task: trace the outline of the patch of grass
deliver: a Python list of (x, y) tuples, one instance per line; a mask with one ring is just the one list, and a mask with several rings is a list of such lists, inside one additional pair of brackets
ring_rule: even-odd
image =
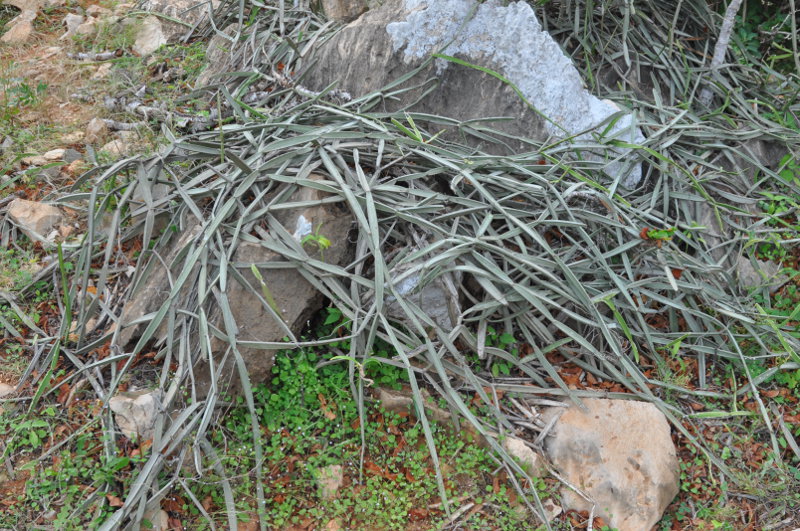
[(96, 30), (93, 34), (85, 35), (73, 35), (72, 40), (77, 50), (84, 52), (92, 51), (96, 52), (107, 51), (111, 51), (119, 49), (129, 51), (135, 42), (137, 32), (140, 25), (139, 19), (131, 18), (127, 18), (121, 21), (117, 21), (100, 18), (96, 25)]

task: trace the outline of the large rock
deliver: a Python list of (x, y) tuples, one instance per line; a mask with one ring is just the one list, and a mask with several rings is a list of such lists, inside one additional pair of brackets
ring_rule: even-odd
[(64, 218), (63, 214), (60, 209), (52, 205), (30, 201), (23, 199), (15, 199), (7, 206), (7, 212), (12, 221), (19, 227), (22, 232), (32, 240), (37, 240), (44, 241), (48, 235), (59, 225), (63, 222)]
[[(280, 255), (256, 243), (242, 242), (234, 252), (232, 262), (249, 287), (243, 285), (229, 273), (226, 293), (237, 330), (237, 341), (277, 342), (286, 336), (286, 326), (296, 334), (301, 331), (311, 316), (321, 308), (324, 296)], [(306, 241), (304, 246), (309, 255), (331, 264), (343, 264), (352, 252), (347, 238), (353, 221), (352, 215), (331, 204), (283, 209), (275, 213), (276, 220), (299, 242)], [(122, 326), (115, 343), (123, 349), (137, 340), (146, 324), (138, 321), (162, 305), (169, 293), (168, 271), (174, 279), (183, 267), (183, 257), (199, 236), (199, 226), (180, 235), (168, 251), (163, 261), (151, 261), (149, 270), (142, 275), (144, 279), (123, 310), (121, 320)], [(252, 381), (262, 381), (268, 379), (274, 359), (275, 351), (256, 349), (241, 345), (237, 348), (244, 359)], [(233, 356), (229, 356), (225, 366), (221, 367), (220, 385), (233, 391), (239, 390)], [(259, 265), (258, 270), (283, 321), (282, 326), (253, 292), (264, 298), (261, 282), (256, 278), (251, 269), (253, 264)], [(303, 187), (290, 198), (290, 203), (321, 201), (326, 195), (315, 189)], [(200, 360), (193, 371), (202, 395), (208, 390), (210, 383), (209, 366)], [(228, 347), (227, 343), (213, 336), (211, 348), (217, 355), (215, 369), (220, 369), (219, 362)], [(331, 245), (323, 250), (307, 239), (309, 235), (314, 239), (325, 236)], [(218, 329), (225, 330), (223, 319), (212, 311), (210, 320)], [(163, 325), (154, 336), (160, 340), (166, 338), (166, 330)], [(179, 296), (178, 305), (189, 296), (188, 292)], [(323, 179), (312, 174), (311, 179)]]
[[(563, 412), (546, 442), (546, 450), (554, 465), (569, 483), (580, 489), (595, 502), (595, 513), (620, 531), (648, 531), (657, 523), (666, 507), (679, 492), (679, 467), (669, 425), (664, 415), (652, 404), (625, 400), (583, 399), (583, 404), (589, 409), (585, 412), (577, 406), (572, 406), (565, 411), (561, 408), (552, 408), (544, 413), (546, 423), (552, 416)], [(591, 510), (592, 504), (566, 486), (562, 490), (562, 504), (566, 509)]]
[[(152, 17), (158, 22), (159, 32), (164, 38), (166, 42), (176, 42), (189, 33), (191, 26), (201, 23), (208, 16), (209, 8), (213, 9), (219, 4), (219, 0), (164, 0), (145, 0), (138, 5), (139, 9), (164, 15), (169, 18), (159, 17)], [(170, 21), (168, 18), (180, 20), (183, 24)]]
[[(420, 67), (433, 54), (439, 52), (491, 70), (505, 78), (508, 83), (477, 69), (437, 59), (401, 87), (416, 87), (383, 102), (386, 110), (393, 111), (411, 106), (414, 111), (448, 116), (462, 121), (509, 116), (509, 121), (492, 121), (493, 128), (511, 135), (543, 141), (551, 137), (566, 137), (594, 128), (619, 110), (584, 90), (580, 74), (549, 34), (543, 31), (530, 5), (524, 2), (513, 2), (506, 6), (495, 0), (477, 4), (477, 0), (388, 0), (384, 5), (368, 12), (345, 27), (316, 51), (314, 68), (302, 80), (308, 88), (319, 90), (338, 80), (337, 89), (358, 97), (377, 90)], [(644, 139), (629, 114), (622, 114), (608, 135), (622, 140), (636, 142)], [(624, 184), (635, 187), (641, 177), (640, 165), (615, 163), (605, 169), (612, 176), (624, 171)], [(526, 144), (508, 138), (505, 148), (494, 142), (483, 148), (491, 152), (517, 151)], [(428, 95), (422, 96), (429, 84), (420, 87), (421, 81), (437, 76), (440, 85)], [(475, 136), (467, 136), (466, 140), (475, 146), (482, 142)], [(520, 97), (512, 83), (536, 110), (532, 110)], [(465, 128), (458, 133), (470, 135)], [(592, 136), (585, 132), (579, 139)]]
[(20, 44), (26, 42), (29, 38), (33, 31), (33, 22), (37, 16), (38, 5), (34, 4), (33, 6), (26, 6), (22, 8), (23, 10), (19, 15), (7, 23), (7, 30), (0, 38), (0, 42), (11, 44)]
[[(277, 264), (287, 262), (282, 256), (254, 243), (241, 243), (233, 255), (233, 261), (248, 286), (230, 279), (226, 293), (238, 331), (237, 341), (277, 342), (286, 336), (285, 327), (299, 334), (312, 316), (321, 309), (324, 296), (295, 269), (287, 263), (287, 268), (273, 268)], [(305, 249), (310, 256), (338, 265), (344, 264), (352, 253), (348, 238), (353, 219), (350, 213), (328, 205), (319, 205), (276, 212), (276, 220), (300, 243), (307, 236), (325, 236), (332, 244), (326, 249), (315, 249), (314, 243), (305, 243)], [(239, 350), (250, 374), (251, 381), (258, 382), (269, 378), (276, 351), (239, 346)], [(252, 272), (252, 264), (260, 264), (258, 269), (283, 321), (283, 326), (252, 292), (263, 294), (262, 284)], [(303, 188), (290, 198), (290, 203), (322, 200), (326, 194), (311, 188)], [(236, 372), (233, 360), (229, 359), (228, 368), (223, 367), (223, 386)], [(202, 364), (194, 370), (202, 385), (210, 383), (210, 379), (204, 380), (202, 374), (209, 374)], [(223, 352), (228, 344), (215, 339), (216, 350)], [(238, 390), (238, 380), (233, 378), (230, 389)]]

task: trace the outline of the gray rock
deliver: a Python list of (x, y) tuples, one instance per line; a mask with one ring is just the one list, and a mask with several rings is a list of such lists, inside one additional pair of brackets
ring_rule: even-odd
[[(544, 412), (545, 421), (562, 412), (545, 444), (547, 452), (553, 464), (567, 481), (585, 493), (595, 503), (595, 513), (601, 516), (611, 527), (624, 531), (638, 531), (649, 530), (658, 522), (666, 508), (679, 491), (679, 470), (675, 447), (670, 436), (670, 427), (664, 415), (652, 404), (625, 400), (583, 399), (587, 412), (574, 405), (568, 409), (552, 408)], [(564, 509), (591, 510), (593, 504), (565, 486), (561, 490)]]
[(788, 148), (783, 144), (767, 137), (757, 137), (741, 141), (734, 149), (721, 151), (718, 160), (713, 162), (726, 171), (734, 173), (745, 189), (753, 185), (757, 178), (765, 177), (758, 166), (763, 166), (772, 170), (776, 170), (782, 157), (788, 153)]
[[(233, 255), (233, 263), (249, 287), (244, 286), (230, 273), (226, 293), (237, 330), (237, 341), (279, 342), (286, 334), (286, 326), (295, 333), (300, 332), (310, 317), (321, 308), (324, 296), (293, 267), (287, 263), (284, 269), (279, 264), (287, 262), (282, 256), (254, 243), (241, 242)], [(115, 341), (118, 346), (125, 348), (139, 337), (146, 324), (139, 322), (144, 316), (155, 311), (162, 305), (170, 291), (167, 272), (171, 272), (173, 278), (181, 271), (185, 254), (198, 236), (200, 227), (196, 226), (179, 236), (162, 261), (151, 261), (149, 269), (140, 275), (143, 279), (123, 309), (121, 320), (123, 327)], [(324, 235), (332, 244), (326, 249), (314, 249), (311, 242), (304, 247), (309, 254), (328, 263), (340, 265), (347, 261), (351, 253), (348, 236), (352, 223), (352, 215), (331, 204), (286, 209), (275, 213), (276, 220), (299, 241), (309, 234)], [(258, 349), (240, 345), (238, 347), (253, 382), (268, 380), (276, 351)], [(232, 355), (222, 365), (221, 360), (229, 345), (225, 342), (213, 336), (211, 349), (217, 355), (215, 369), (219, 370), (219, 385), (235, 392), (240, 389)], [(258, 269), (273, 299), (284, 324), (277, 322), (273, 315), (252, 292), (262, 294), (262, 286), (251, 270), (252, 264), (262, 264)], [(200, 360), (193, 370), (201, 396), (207, 392), (211, 381), (208, 364)], [(303, 188), (290, 198), (290, 202), (322, 200), (325, 196), (322, 192), (309, 188)], [(222, 318), (211, 311), (210, 321), (220, 329), (226, 330)], [(154, 335), (158, 341), (166, 338), (166, 330), (163, 325)], [(176, 305), (188, 297), (188, 291), (177, 297)]]
[(162, 412), (162, 392), (158, 390), (152, 391), (145, 390), (134, 392), (122, 392), (109, 400), (109, 407), (114, 413), (114, 419), (120, 429), (130, 440), (147, 441), (153, 438), (156, 419)]
[[(219, 4), (219, 0), (145, 0), (139, 4), (138, 8), (146, 11), (159, 13), (171, 18), (179, 20), (187, 24), (192, 25), (200, 23), (208, 16), (209, 8), (213, 9)], [(160, 17), (160, 31), (166, 42), (176, 42), (189, 32), (190, 28), (183, 24), (179, 24)]]
[[(413, 262), (403, 263), (389, 271), (395, 290), (406, 300), (412, 302), (417, 306), (440, 327), (444, 330), (451, 331), (456, 324), (451, 316), (457, 316), (461, 313), (458, 304), (457, 287), (460, 283), (460, 275), (447, 274), (431, 279), (426, 278), (428, 272), (420, 268), (424, 260), (418, 260)], [(386, 299), (386, 312), (392, 318), (403, 321), (408, 321), (406, 314), (394, 296), (388, 295)], [(448, 286), (448, 279), (453, 287), (452, 293)]]
[[(706, 229), (700, 234), (707, 244), (713, 258), (723, 265), (735, 281), (743, 288), (766, 288), (773, 290), (786, 283), (790, 278), (784, 274), (780, 274), (782, 267), (775, 262), (758, 260), (753, 254), (753, 248), (744, 246), (741, 237), (737, 239), (734, 228), (730, 226), (720, 226), (712, 208), (707, 203), (697, 203), (695, 210), (695, 219), (698, 224)], [(747, 215), (733, 216), (732, 221), (741, 226), (746, 226), (750, 224)], [(751, 204), (744, 206), (754, 220), (761, 218), (756, 206)], [(727, 221), (728, 217), (723, 217), (723, 222)]]
[[(476, 5), (476, 0), (388, 0), (384, 5), (368, 12), (344, 28), (316, 51), (317, 63), (304, 79), (305, 86), (318, 91), (337, 80), (337, 88), (356, 97), (375, 91), (419, 67), (434, 53), (440, 52), (492, 70), (514, 84), (536, 110), (550, 119), (546, 120), (528, 107), (509, 84), (478, 70), (438, 59), (400, 87), (413, 87), (432, 77), (438, 77), (439, 86), (423, 98), (423, 93), (429, 86), (413, 88), (384, 103), (386, 110), (393, 111), (411, 106), (414, 111), (443, 115), (463, 121), (510, 116), (511, 121), (491, 122), (492, 127), (508, 134), (543, 141), (551, 137), (565, 137), (594, 128), (618, 110), (586, 91), (578, 71), (550, 35), (543, 31), (531, 7), (526, 2), (513, 2), (506, 6), (492, 0)], [(644, 139), (628, 113), (615, 123), (608, 136), (635, 142)], [(626, 186), (635, 186), (641, 178), (641, 166), (631, 163), (613, 163), (605, 169), (611, 176), (623, 172)], [(493, 144), (483, 148), (493, 152), (518, 150), (526, 144), (509, 140), (505, 149)], [(466, 138), (472, 145), (481, 145), (475, 136)], [(466, 20), (474, 8), (474, 18)], [(577, 138), (591, 137), (587, 132)]]
[(83, 155), (75, 149), (69, 148), (65, 150), (63, 157), (64, 162), (69, 163), (76, 162), (74, 161), (82, 160)]
[(59, 225), (63, 222), (64, 218), (63, 214), (60, 209), (52, 205), (30, 201), (23, 199), (15, 199), (7, 206), (7, 212), (10, 219), (32, 240), (47, 241), (46, 236), (54, 230)]
[(134, 52), (143, 57), (151, 54), (161, 46), (167, 43), (167, 39), (161, 22), (156, 16), (150, 15), (142, 20), (141, 24), (137, 30), (134, 44), (132, 48)]

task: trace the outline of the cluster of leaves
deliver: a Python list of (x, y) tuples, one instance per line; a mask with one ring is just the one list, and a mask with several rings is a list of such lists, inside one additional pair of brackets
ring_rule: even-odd
[(741, 14), (736, 17), (736, 38), (733, 42), (739, 56), (739, 60), (748, 64), (764, 62), (776, 70), (785, 73), (795, 72), (796, 64), (793, 58), (792, 35), (794, 30), (790, 17), (797, 17), (797, 13), (791, 13), (789, 2), (777, 0), (747, 0), (741, 10)]

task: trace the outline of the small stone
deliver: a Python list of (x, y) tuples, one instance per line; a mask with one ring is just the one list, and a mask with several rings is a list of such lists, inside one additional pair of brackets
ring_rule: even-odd
[(70, 13), (65, 16), (64, 23), (67, 27), (67, 31), (58, 39), (63, 40), (68, 38), (76, 34), (77, 29), (86, 21), (84, 16), (72, 13)]
[(55, 149), (44, 153), (43, 158), (47, 161), (59, 161), (64, 160), (64, 156), (66, 151), (65, 149)]
[(93, 35), (97, 28), (97, 24), (95, 20), (90, 18), (78, 26), (75, 31), (75, 35)]
[[(5, 397), (12, 394), (15, 388), (7, 384), (0, 382), (0, 400)], [(10, 406), (6, 405), (5, 407), (1, 402), (0, 405), (0, 416), (6, 411), (10, 409)]]
[(63, 52), (63, 48), (58, 46), (53, 46), (45, 49), (39, 59), (47, 59), (54, 56), (61, 54)]
[[(66, 144), (79, 144), (84, 138), (86, 134), (82, 131), (74, 131), (61, 137), (61, 141)], [(66, 155), (65, 158), (66, 161)]]
[(65, 169), (64, 167), (64, 172), (73, 177), (81, 174), (87, 169), (87, 165), (85, 161), (81, 160), (77, 160), (70, 163)]
[(124, 141), (120, 139), (116, 139), (107, 143), (100, 148), (100, 151), (105, 151), (110, 155), (114, 157), (122, 157), (129, 153), (131, 149), (130, 145)]
[(21, 163), (31, 166), (42, 166), (48, 163), (47, 159), (40, 155), (35, 156), (25, 157), (21, 159)]
[(32, 240), (43, 240), (45, 235), (52, 231), (55, 227), (63, 222), (63, 215), (60, 209), (51, 205), (30, 201), (23, 199), (15, 199), (8, 205), (7, 210), (8, 215), (14, 223), (18, 225), (23, 232)]
[(156, 508), (145, 512), (143, 519), (148, 521), (150, 523), (150, 527), (145, 526), (141, 526), (140, 531), (168, 531), (169, 527), (169, 516), (167, 512), (160, 508)]
[(108, 126), (103, 119), (95, 118), (88, 123), (85, 133), (84, 140), (87, 144), (98, 144), (106, 138), (109, 132)]
[(161, 46), (167, 43), (167, 39), (163, 32), (162, 24), (157, 17), (150, 15), (143, 20), (136, 34), (136, 38), (133, 47), (133, 51), (141, 56), (146, 56), (151, 54)]
[(104, 79), (108, 76), (110, 72), (112, 67), (112, 63), (105, 63), (100, 65), (97, 69), (93, 74), (91, 78), (93, 80), (99, 80)]
[[(416, 410), (411, 392), (412, 391), (400, 390), (401, 391), (384, 388), (378, 388), (378, 399), (385, 410), (397, 413), (411, 413), (416, 415)], [(428, 418), (437, 422), (444, 423), (450, 420), (451, 414), (447, 411), (437, 406), (425, 388), (421, 390), (425, 406), (426, 414)]]
[(114, 14), (118, 16), (124, 16), (128, 11), (134, 7), (134, 3), (119, 3), (114, 6)]
[(156, 418), (161, 411), (161, 391), (146, 391), (122, 392), (109, 400), (109, 407), (115, 413), (114, 418), (122, 433), (132, 440), (146, 441), (153, 438)]
[(329, 466), (319, 469), (317, 473), (317, 480), (321, 498), (324, 500), (330, 500), (335, 499), (338, 492), (343, 482), (343, 467), (340, 465), (329, 465)]
[(551, 522), (563, 512), (562, 507), (558, 505), (551, 499), (547, 499), (542, 501), (542, 505), (545, 510), (547, 521)]
[(64, 239), (68, 238), (71, 234), (73, 234), (75, 230), (73, 226), (67, 225), (61, 225), (58, 230), (59, 230), (59, 235)]
[(111, 10), (97, 5), (90, 5), (86, 10), (87, 15), (94, 17), (98, 17), (104, 15), (111, 14)]
[(507, 437), (502, 441), (502, 446), (509, 455), (519, 460), (522, 465), (523, 469), (533, 477), (542, 477), (547, 471), (543, 458), (526, 444), (523, 440), (515, 437)]

